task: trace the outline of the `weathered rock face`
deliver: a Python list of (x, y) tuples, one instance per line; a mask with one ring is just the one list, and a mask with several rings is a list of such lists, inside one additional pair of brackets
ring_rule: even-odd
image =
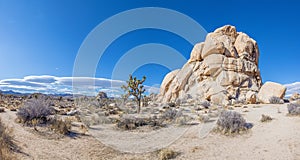
[(259, 101), (263, 103), (270, 103), (270, 101), (269, 101), (271, 97), (278, 97), (282, 99), (285, 95), (286, 89), (286, 87), (280, 84), (272, 82), (266, 82), (261, 88), (257, 96), (258, 96)]
[(211, 101), (213, 103), (223, 105), (228, 104), (231, 99), (240, 100), (244, 100), (248, 99), (251, 103), (255, 103), (256, 95), (262, 84), (260, 74), (258, 67), (259, 50), (256, 41), (251, 38), (243, 32), (237, 32), (235, 26), (226, 25), (207, 35), (205, 42), (202, 42), (195, 45), (191, 53), (190, 59), (181, 69), (173, 71), (166, 75), (166, 76), (162, 83), (158, 100), (162, 102), (168, 102), (183, 98), (187, 95), (191, 95), (194, 99)]

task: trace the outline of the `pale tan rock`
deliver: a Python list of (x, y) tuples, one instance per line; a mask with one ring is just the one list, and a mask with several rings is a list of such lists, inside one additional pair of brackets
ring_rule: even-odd
[(209, 100), (221, 105), (227, 104), (231, 99), (240, 100), (246, 100), (248, 92), (250, 95), (249, 101), (254, 104), (254, 98), (252, 92), (257, 93), (262, 84), (258, 65), (258, 59), (259, 53), (256, 41), (255, 41), (247, 35), (241, 32), (237, 32), (234, 26), (227, 25), (217, 29), (213, 33), (209, 33), (206, 38), (205, 42), (196, 44), (193, 49), (189, 61), (184, 65), (182, 69), (170, 78), (170, 74), (166, 76), (162, 84), (160, 92), (160, 98), (161, 102), (168, 102), (172, 101), (174, 102), (178, 99), (183, 99), (188, 94), (198, 100)]
[(256, 63), (256, 65), (258, 64), (258, 60), (259, 54), (258, 46), (255, 40), (254, 40), (244, 33), (240, 32), (239, 32), (234, 44), (235, 47), (239, 56), (242, 57), (244, 57)]
[(207, 56), (203, 61), (202, 68), (200, 69), (204, 70), (204, 75), (209, 76), (215, 77), (221, 72), (222, 68), (221, 66), (222, 66), (223, 61), (225, 57), (224, 55), (218, 54), (214, 54)]
[(246, 95), (246, 102), (249, 104), (256, 104), (257, 96), (256, 97), (257, 93), (252, 91), (248, 91)]
[(202, 58), (204, 59), (208, 56), (212, 54), (223, 54), (225, 53), (225, 49), (226, 49), (223, 43), (224, 42), (220, 42), (216, 39), (218, 35), (219, 34), (209, 33), (206, 38), (205, 42), (201, 55)]
[(161, 85), (160, 89), (160, 93), (163, 94), (169, 90), (169, 87), (172, 81), (180, 70), (178, 69), (173, 71), (172, 71), (166, 75)]
[(293, 93), (291, 97), (290, 96), (290, 101), (294, 101), (300, 99), (300, 94), (298, 93)]
[(237, 32), (235, 27), (230, 25), (226, 25), (224, 26), (219, 28), (214, 31), (216, 33), (221, 33), (221, 34), (236, 38), (237, 36)]
[(229, 103), (227, 95), (223, 94), (225, 93), (220, 92), (220, 93), (213, 95), (212, 95), (210, 99), (213, 104), (221, 105), (225, 106), (229, 104)]
[(201, 61), (202, 59), (201, 55), (203, 47), (204, 47), (204, 42), (202, 42), (197, 44), (196, 44), (193, 49), (190, 56), (189, 62)]
[(274, 96), (282, 99), (284, 96), (286, 91), (286, 87), (278, 83), (272, 82), (266, 82), (260, 89), (257, 96), (260, 102), (265, 103), (270, 103), (269, 99)]

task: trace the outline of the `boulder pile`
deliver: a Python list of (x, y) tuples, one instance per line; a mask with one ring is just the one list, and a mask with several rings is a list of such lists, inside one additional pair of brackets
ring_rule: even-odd
[(235, 26), (226, 25), (207, 35), (205, 41), (195, 45), (191, 53), (190, 58), (186, 64), (180, 69), (172, 71), (166, 75), (161, 85), (160, 92), (157, 99), (162, 102), (174, 102), (179, 99), (186, 99), (186, 97), (203, 101), (207, 100), (215, 104), (226, 105), (233, 101), (248, 101), (248, 103), (257, 103), (257, 94), (262, 85), (260, 71), (258, 67), (259, 55), (259, 50), (257, 42), (246, 34), (241, 32), (237, 32)]

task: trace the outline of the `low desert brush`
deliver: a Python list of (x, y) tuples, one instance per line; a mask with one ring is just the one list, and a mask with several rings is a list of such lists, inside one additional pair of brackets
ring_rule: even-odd
[(49, 101), (45, 99), (41, 98), (37, 99), (32, 99), (28, 101), (18, 110), (17, 115), (18, 117), (24, 124), (33, 125), (32, 123), (35, 122), (42, 123), (46, 122), (48, 116), (52, 114), (53, 114), (54, 110), (53, 109), (50, 105)]
[(67, 120), (66, 121), (57, 119), (53, 119), (52, 121), (51, 119), (50, 125), (51, 123), (51, 128), (54, 132), (59, 133), (65, 135), (69, 134), (71, 129), (71, 121)]
[(300, 104), (298, 103), (291, 103), (287, 105), (289, 115), (300, 115)]
[(219, 118), (217, 122), (217, 126), (216, 130), (222, 132), (220, 133), (227, 134), (238, 133), (247, 129), (246, 126), (246, 122), (244, 118), (243, 118), (241, 114), (235, 111), (227, 111), (225, 110), (221, 112)]
[(273, 120), (273, 118), (267, 115), (262, 114), (261, 120), (259, 121), (264, 122), (268, 122), (272, 120)]
[(179, 153), (170, 149), (163, 149), (158, 152), (159, 160), (167, 160), (171, 159), (176, 158), (177, 155), (179, 155)]
[(281, 98), (274, 96), (272, 96), (269, 100), (270, 103), (273, 104), (282, 104), (283, 102), (281, 99)]
[(12, 131), (6, 128), (0, 118), (0, 160), (9, 160), (13, 159), (12, 154), (13, 152), (18, 150), (18, 148), (15, 144), (12, 137), (11, 136)]

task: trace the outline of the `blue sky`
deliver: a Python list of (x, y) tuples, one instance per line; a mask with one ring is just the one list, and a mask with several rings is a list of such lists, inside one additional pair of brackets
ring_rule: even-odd
[[(49, 75), (59, 77), (68, 77), (72, 76), (74, 62), (80, 46), (88, 34), (99, 24), (108, 18), (118, 13), (131, 9), (142, 7), (160, 7), (172, 9), (187, 15), (194, 19), (200, 24), (209, 32), (213, 31), (217, 28), (227, 24), (235, 25), (238, 30), (246, 33), (258, 42), (261, 54), (259, 64), (263, 81), (273, 81), (285, 84), (300, 81), (299, 69), (300, 51), (299, 31), (300, 25), (300, 3), (296, 1), (284, 1), (280, 2), (266, 1), (225, 1), (173, 0), (154, 1), (147, 0), (143, 1), (139, 0), (100, 1), (54, 0), (29, 0), (25, 1), (17, 0), (0, 0), (0, 79), (22, 78), (26, 76), (35, 75)], [(105, 78), (111, 78), (111, 74), (114, 66), (120, 57), (131, 48), (144, 43), (161, 43), (172, 47), (179, 51), (185, 58), (189, 58), (190, 52), (193, 46), (177, 35), (164, 31), (153, 29), (144, 29), (127, 33), (120, 37), (109, 46), (101, 58), (97, 67), (96, 77)], [(149, 64), (141, 67), (133, 73), (139, 77), (145, 74), (148, 78), (145, 84), (150, 86), (161, 82), (165, 74), (170, 70), (160, 65), (153, 65)]]

